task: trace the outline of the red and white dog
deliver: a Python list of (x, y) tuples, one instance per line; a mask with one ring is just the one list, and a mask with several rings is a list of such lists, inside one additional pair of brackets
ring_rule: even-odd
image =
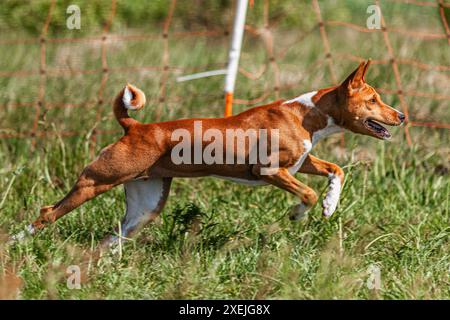
[[(122, 236), (128, 237), (157, 216), (161, 212), (168, 196), (172, 179), (178, 177), (216, 176), (253, 185), (271, 184), (298, 196), (299, 203), (292, 208), (291, 218), (296, 219), (317, 202), (317, 195), (311, 188), (297, 180), (294, 176), (297, 172), (328, 177), (329, 188), (323, 201), (323, 216), (330, 217), (336, 209), (344, 179), (344, 171), (337, 165), (317, 158), (310, 154), (312, 148), (322, 138), (345, 129), (380, 139), (390, 139), (390, 132), (380, 124), (399, 125), (404, 122), (406, 116), (382, 102), (376, 90), (366, 83), (364, 78), (371, 60), (360, 64), (341, 85), (304, 94), (291, 100), (282, 100), (266, 105), (250, 109), (237, 115), (226, 118), (187, 119), (158, 123), (143, 124), (129, 117), (128, 110), (138, 110), (144, 106), (145, 96), (142, 91), (129, 84), (117, 95), (114, 105), (114, 114), (126, 133), (117, 142), (104, 148), (98, 157), (84, 169), (70, 192), (62, 199), (53, 205), (42, 208), (38, 219), (28, 227), (28, 233), (34, 234), (38, 230), (55, 221), (85, 202), (118, 185), (124, 184), (126, 195), (126, 214), (121, 226)], [(271, 160), (277, 159), (276, 167), (271, 163), (226, 163), (219, 161), (215, 163), (180, 163), (173, 160), (173, 152), (179, 141), (172, 138), (177, 130), (193, 134), (197, 121), (201, 121), (203, 130), (214, 129), (216, 133), (226, 135), (226, 131), (231, 129), (244, 131), (252, 129), (276, 130), (278, 134), (277, 147), (269, 156)], [(219, 153), (224, 160), (232, 151), (231, 159), (248, 159), (252, 148), (245, 143), (246, 148), (232, 147), (231, 151), (226, 149), (227, 143)], [(116, 242), (117, 237), (110, 236), (105, 243)], [(206, 148), (207, 141), (201, 140), (201, 147)], [(194, 152), (194, 141), (190, 141)], [(256, 139), (262, 139), (260, 133)]]

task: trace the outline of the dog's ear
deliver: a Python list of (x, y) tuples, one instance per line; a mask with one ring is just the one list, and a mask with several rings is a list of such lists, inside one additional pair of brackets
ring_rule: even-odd
[(370, 63), (370, 59), (366, 62), (361, 62), (357, 68), (347, 77), (341, 85), (341, 87), (347, 90), (348, 95), (351, 95), (356, 92), (360, 90), (363, 86), (365, 82), (364, 80), (364, 76)]
[(368, 69), (371, 63), (371, 58), (370, 60), (369, 58), (365, 64), (362, 76), (362, 80), (365, 84), (365, 76)]

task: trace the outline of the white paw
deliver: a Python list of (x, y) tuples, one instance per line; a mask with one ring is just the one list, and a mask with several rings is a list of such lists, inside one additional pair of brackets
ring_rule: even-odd
[(104, 251), (109, 253), (114, 256), (119, 255), (119, 256), (122, 254), (123, 250), (123, 245), (126, 240), (127, 239), (121, 238), (117, 236), (113, 236), (111, 235), (102, 242), (101, 246)]
[(26, 237), (34, 234), (35, 233), (35, 229), (30, 223), (25, 229), (21, 231), (10, 237), (9, 241), (8, 242), (10, 243), (19, 242), (19, 243), (24, 241)]
[(121, 251), (121, 247), (118, 242), (117, 243), (113, 243), (109, 245), (109, 251), (112, 255), (117, 256), (117, 255), (121, 255), (122, 249)]
[(324, 199), (322, 204), (323, 206), (323, 215), (328, 218), (329, 217), (334, 213), (337, 207), (339, 200), (341, 189), (341, 181), (339, 177), (335, 175), (329, 175), (329, 188), (325, 198)]
[(291, 212), (289, 216), (290, 220), (293, 220), (297, 221), (302, 219), (306, 217), (306, 212), (310, 209), (305, 204), (301, 203), (292, 207)]

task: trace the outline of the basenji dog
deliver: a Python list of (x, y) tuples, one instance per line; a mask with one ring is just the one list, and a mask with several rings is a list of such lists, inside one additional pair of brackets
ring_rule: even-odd
[[(319, 159), (309, 153), (319, 140), (331, 134), (345, 130), (381, 139), (388, 139), (392, 136), (381, 124), (396, 126), (405, 122), (405, 116), (383, 102), (376, 90), (365, 82), (365, 75), (370, 64), (369, 60), (361, 63), (340, 85), (303, 94), (294, 99), (277, 101), (267, 105), (252, 108), (234, 116), (223, 118), (186, 119), (157, 123), (143, 124), (129, 116), (128, 111), (141, 109), (145, 103), (145, 93), (128, 83), (116, 96), (113, 108), (115, 117), (124, 130), (124, 135), (116, 142), (103, 149), (95, 160), (85, 167), (72, 189), (65, 197), (53, 205), (44, 207), (40, 211), (40, 215), (28, 228), (28, 233), (33, 234), (76, 208), (85, 202), (123, 183), (126, 196), (126, 213), (121, 225), (121, 236), (127, 238), (158, 216), (165, 204), (173, 178), (183, 177), (187, 178), (209, 176), (215, 176), (252, 185), (270, 184), (287, 191), (298, 197), (299, 202), (292, 208), (290, 217), (297, 220), (318, 201), (315, 191), (295, 178), (297, 172), (328, 177), (329, 187), (323, 201), (323, 216), (330, 217), (336, 209), (344, 180), (344, 172), (338, 165)], [(253, 147), (246, 139), (242, 147), (233, 144), (230, 150), (228, 141), (215, 148), (213, 155), (217, 161), (184, 162), (174, 158), (174, 149), (179, 149), (180, 137), (184, 134), (195, 136), (195, 126), (200, 123), (202, 130), (210, 130), (209, 138), (196, 138), (188, 140), (189, 149), (178, 153), (183, 158), (191, 159), (196, 156), (195, 143), (205, 150), (213, 136), (217, 140), (220, 135), (226, 136), (228, 129), (243, 133), (254, 129), (257, 142), (267, 137), (269, 131), (277, 132), (265, 146), (271, 150), (268, 156), (269, 161), (248, 163)], [(103, 243), (117, 243), (117, 236), (110, 236)], [(227, 162), (226, 159), (239, 159), (244, 161)]]

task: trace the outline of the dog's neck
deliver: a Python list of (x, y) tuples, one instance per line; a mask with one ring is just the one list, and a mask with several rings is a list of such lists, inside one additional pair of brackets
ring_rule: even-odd
[(339, 88), (337, 86), (303, 94), (294, 99), (284, 102), (288, 104), (294, 103), (300, 105), (303, 110), (308, 110), (302, 112), (304, 120), (303, 125), (312, 135), (313, 145), (320, 139), (335, 133), (342, 132), (345, 127), (345, 121), (343, 118), (339, 104), (338, 93)]
[(340, 87), (336, 86), (319, 90), (312, 98), (312, 102), (313, 102), (316, 110), (325, 115), (332, 118), (332, 119), (337, 125), (341, 126), (345, 123), (339, 104), (338, 91)]

